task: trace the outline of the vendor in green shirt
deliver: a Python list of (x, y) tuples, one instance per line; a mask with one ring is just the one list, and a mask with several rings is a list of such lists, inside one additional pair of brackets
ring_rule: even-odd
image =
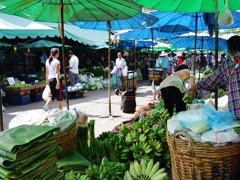
[(165, 108), (167, 109), (171, 117), (173, 114), (173, 110), (175, 105), (176, 107), (176, 112), (185, 111), (186, 109), (186, 103), (184, 103), (182, 99), (184, 95), (185, 92), (187, 92), (187, 89), (184, 84), (185, 84), (186, 81), (189, 80), (190, 86), (194, 84), (194, 78), (190, 78), (190, 70), (189, 70), (187, 65), (180, 65), (177, 69), (177, 71), (173, 74), (162, 81), (159, 87), (158, 87), (161, 92), (161, 95), (164, 101)]

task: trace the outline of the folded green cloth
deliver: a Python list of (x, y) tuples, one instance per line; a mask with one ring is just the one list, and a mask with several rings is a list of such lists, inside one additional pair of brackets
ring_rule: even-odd
[(87, 167), (91, 165), (90, 161), (89, 161), (83, 156), (76, 151), (72, 151), (74, 152), (70, 152), (69, 154), (62, 158), (57, 160), (57, 165), (59, 169), (63, 169), (67, 168), (68, 169), (72, 167), (72, 168), (77, 167), (82, 167), (80, 166)]
[(27, 155), (27, 154), (22, 157), (15, 160), (10, 159), (5, 157), (1, 157), (0, 155), (0, 166), (5, 167), (3, 168), (10, 169), (19, 170), (23, 168), (24, 166), (41, 157), (44, 156), (57, 147), (57, 141), (53, 138), (48, 139), (50, 140), (41, 143), (37, 146), (31, 148), (31, 147), (27, 150), (26, 151), (30, 155)]
[(46, 135), (49, 137), (53, 132), (59, 130), (59, 128), (54, 127), (50, 126), (46, 126), (28, 125), (22, 125), (20, 126), (0, 132), (0, 149), (1, 149), (8, 152), (16, 152), (22, 149), (23, 150), (24, 150), (31, 146), (33, 141), (37, 142), (41, 142), (43, 141), (42, 139), (46, 140), (47, 139), (43, 137)]

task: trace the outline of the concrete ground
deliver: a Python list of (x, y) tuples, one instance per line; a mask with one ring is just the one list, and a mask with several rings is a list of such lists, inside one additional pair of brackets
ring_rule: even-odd
[[(102, 89), (104, 90), (89, 91), (85, 93), (83, 98), (69, 99), (70, 109), (76, 107), (81, 109), (81, 111), (87, 114), (90, 120), (93, 119), (95, 120), (95, 131), (96, 137), (103, 132), (107, 131), (111, 131), (115, 126), (119, 124), (123, 121), (127, 120), (133, 117), (133, 114), (124, 113), (120, 110), (121, 96), (114, 95), (114, 89), (112, 89), (111, 94), (111, 105), (113, 118), (108, 117), (109, 113), (108, 106), (109, 108), (107, 89)], [(9, 124), (14, 117), (15, 120), (17, 116), (25, 117), (23, 115), (31, 111), (40, 112), (45, 102), (44, 101), (34, 102), (27, 105), (11, 106), (13, 105), (6, 106), (6, 112), (3, 112), (4, 129), (9, 129)], [(152, 101), (152, 95), (151, 86), (149, 81), (138, 81), (137, 87), (136, 96), (137, 109), (142, 106), (146, 105)], [(51, 108), (57, 108), (57, 104), (58, 103), (54, 102)], [(65, 99), (63, 101), (63, 106), (66, 107)], [(19, 121), (22, 119), (18, 119)], [(40, 113), (35, 113), (38, 114)]]

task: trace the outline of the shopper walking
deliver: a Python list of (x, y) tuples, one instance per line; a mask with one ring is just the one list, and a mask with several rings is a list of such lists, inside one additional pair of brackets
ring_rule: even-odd
[(52, 48), (50, 52), (50, 56), (47, 60), (46, 63), (46, 84), (49, 85), (51, 93), (50, 97), (48, 98), (46, 103), (44, 107), (44, 110), (48, 110), (49, 109), (49, 105), (56, 99), (57, 99), (58, 108), (61, 109), (62, 109), (62, 92), (60, 74), (60, 61), (58, 60), (59, 54), (59, 49), (57, 48)]

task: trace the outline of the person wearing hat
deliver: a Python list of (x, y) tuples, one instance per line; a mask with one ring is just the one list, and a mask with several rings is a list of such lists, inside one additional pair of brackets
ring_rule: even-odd
[(70, 82), (71, 86), (75, 86), (76, 84), (80, 82), (79, 77), (79, 70), (78, 65), (79, 67), (79, 61), (78, 57), (74, 55), (72, 51), (68, 51), (68, 57), (70, 58), (69, 61), (69, 66), (66, 68), (69, 69), (69, 74)]
[(178, 59), (177, 66), (178, 67), (184, 63), (186, 59), (186, 54), (187, 53), (183, 52), (182, 53)]

